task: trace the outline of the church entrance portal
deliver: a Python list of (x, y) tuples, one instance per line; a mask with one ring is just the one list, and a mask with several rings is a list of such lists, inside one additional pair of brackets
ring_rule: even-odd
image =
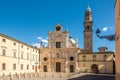
[(61, 63), (60, 62), (56, 62), (56, 72), (61, 72)]
[(47, 67), (48, 66), (44, 65), (44, 72), (47, 72)]
[(70, 65), (70, 72), (74, 72), (74, 66), (72, 65)]

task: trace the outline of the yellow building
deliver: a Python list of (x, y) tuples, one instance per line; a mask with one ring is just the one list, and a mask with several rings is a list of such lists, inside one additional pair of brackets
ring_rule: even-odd
[(87, 52), (83, 53), (79, 53), (79, 59), (78, 63), (79, 61), (80, 72), (86, 72), (101, 73), (106, 73), (113, 74), (114, 72), (114, 61), (113, 63), (114, 52), (111, 52), (107, 51), (105, 52), (89, 52), (85, 53)]
[(39, 63), (38, 65), (39, 59), (39, 49), (38, 49), (27, 44), (22, 42), (10, 37), (3, 34), (0, 34), (0, 76), (3, 75), (16, 74), (25, 73), (29, 73), (37, 71), (38, 69)]

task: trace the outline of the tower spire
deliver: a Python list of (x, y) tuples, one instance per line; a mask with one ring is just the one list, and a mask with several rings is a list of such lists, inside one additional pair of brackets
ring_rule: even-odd
[(40, 44), (40, 48), (43, 48), (43, 44), (41, 39)]

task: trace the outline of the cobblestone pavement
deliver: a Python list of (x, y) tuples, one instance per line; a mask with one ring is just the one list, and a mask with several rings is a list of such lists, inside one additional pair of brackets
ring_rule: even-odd
[(12, 78), (12, 79), (5, 77), (7, 78), (1, 79), (0, 77), (0, 80), (115, 80), (115, 75), (102, 74), (98, 74), (84, 73), (79, 73), (81, 74), (77, 74), (70, 76), (72, 77), (64, 76), (65, 77), (61, 76), (50, 76), (38, 77), (24, 78), (18, 78), (20, 79), (16, 78)]

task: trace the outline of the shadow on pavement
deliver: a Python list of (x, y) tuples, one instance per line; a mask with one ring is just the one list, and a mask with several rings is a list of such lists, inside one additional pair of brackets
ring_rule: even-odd
[(101, 75), (85, 75), (83, 76), (82, 76), (74, 78), (68, 79), (69, 80), (115, 80), (115, 76), (111, 76)]

